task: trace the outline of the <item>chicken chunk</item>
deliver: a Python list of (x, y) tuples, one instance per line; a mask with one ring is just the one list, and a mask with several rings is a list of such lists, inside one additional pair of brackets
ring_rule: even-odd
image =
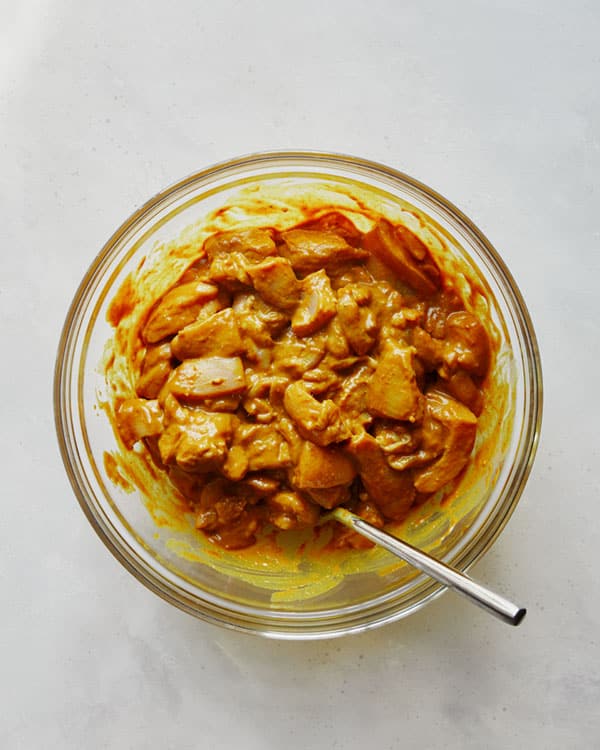
[(350, 455), (354, 457), (358, 464), (360, 476), (365, 489), (370, 499), (387, 519), (402, 520), (406, 515), (415, 498), (415, 490), (409, 473), (396, 471), (390, 467), (383, 452), (374, 437), (365, 432), (355, 435), (349, 443), (347, 449)]
[(350, 431), (343, 421), (339, 407), (332, 401), (328, 399), (320, 402), (309, 393), (303, 383), (297, 382), (288, 386), (284, 395), (284, 408), (294, 422), (300, 434), (318, 445), (323, 446), (342, 441), (350, 437)]
[(235, 485), (223, 478), (218, 478), (204, 484), (197, 507), (196, 528), (208, 531), (214, 531), (229, 520), (239, 517), (245, 508), (247, 500), (240, 496)]
[(303, 444), (293, 478), (294, 486), (300, 489), (323, 489), (343, 485), (349, 485), (354, 479), (357, 474), (357, 470), (352, 459), (339, 448), (327, 448), (321, 447), (307, 440)]
[(372, 379), (374, 370), (368, 363), (360, 366), (353, 372), (345, 378), (339, 390), (334, 394), (333, 399), (335, 403), (339, 406), (343, 414), (348, 416), (350, 420), (363, 426), (368, 424), (372, 421), (372, 417), (367, 408), (367, 400), (370, 383)]
[(247, 462), (247, 470), (254, 472), (264, 470), (285, 468), (291, 465), (290, 449), (287, 442), (279, 432), (268, 425), (243, 423), (239, 426), (234, 437), (234, 444), (244, 451)]
[(171, 361), (172, 357), (170, 344), (168, 342), (160, 345), (150, 345), (147, 350), (143, 361), (140, 376), (137, 381), (136, 390), (137, 395), (146, 399), (156, 399), (166, 381), (171, 371)]
[(204, 304), (217, 297), (219, 291), (217, 286), (200, 281), (190, 283), (177, 286), (165, 294), (161, 300), (153, 309), (143, 329), (143, 337), (146, 342), (152, 344), (176, 333), (181, 329), (196, 319), (201, 308)]
[(444, 346), (442, 341), (435, 339), (426, 331), (419, 327), (415, 327), (412, 332), (412, 342), (415, 349), (416, 353), (426, 372), (435, 371), (444, 360)]
[(258, 498), (262, 498), (270, 496), (277, 492), (280, 488), (281, 482), (277, 479), (265, 473), (257, 473), (247, 477), (242, 484), (244, 487), (248, 487), (251, 492)]
[[(432, 463), (443, 451), (445, 430), (440, 422), (432, 418), (427, 410), (421, 425), (407, 432), (410, 437), (408, 441), (400, 441), (402, 445), (386, 443), (386, 430), (377, 433), (377, 440), (386, 454), (389, 466), (398, 471), (403, 471), (408, 469), (422, 467)], [(398, 435), (400, 427), (396, 427), (394, 431)]]
[(119, 407), (116, 414), (117, 427), (120, 435), (127, 448), (131, 448), (139, 439), (159, 434), (163, 428), (163, 412), (157, 400), (148, 400), (141, 398), (132, 398), (124, 401)]
[(348, 357), (350, 350), (348, 342), (344, 334), (339, 320), (336, 315), (330, 323), (327, 329), (327, 337), (326, 346), (328, 351), (333, 357), (341, 359)]
[(445, 362), (452, 371), (460, 368), (475, 376), (484, 377), (489, 368), (490, 358), (490, 346), (488, 337), (484, 327), (473, 314), (465, 311), (451, 313), (447, 318), (446, 325)]
[(223, 232), (213, 235), (206, 240), (204, 248), (209, 260), (212, 261), (221, 256), (236, 253), (240, 254), (251, 263), (259, 262), (270, 256), (277, 255), (277, 250), (271, 235), (268, 231), (256, 228), (250, 228)]
[[(236, 518), (225, 522), (214, 532), (209, 535), (209, 539), (216, 544), (225, 549), (232, 550), (239, 550), (253, 545), (256, 541), (256, 535), (262, 525), (263, 519), (262, 509), (257, 507), (246, 507)], [(223, 501), (222, 507), (227, 508), (231, 507), (230, 501)]]
[(273, 363), (275, 371), (284, 373), (288, 376), (294, 378), (302, 377), (305, 372), (318, 366), (325, 354), (325, 340), (318, 338), (318, 336), (307, 338), (301, 341), (295, 338), (291, 331), (287, 331), (275, 344), (273, 348)]
[(344, 239), (350, 245), (357, 247), (361, 244), (362, 234), (352, 221), (344, 215), (336, 211), (332, 211), (324, 214), (315, 219), (305, 222), (302, 226), (303, 229), (320, 230), (318, 231), (333, 233)]
[(245, 292), (235, 296), (232, 307), (235, 312), (240, 328), (260, 346), (267, 346), (272, 347), (273, 343), (272, 338), (283, 332), (290, 320), (289, 314), (268, 304), (254, 292)]
[(349, 502), (351, 498), (350, 485), (338, 485), (328, 488), (310, 488), (305, 491), (311, 498), (315, 502), (321, 507), (329, 510), (339, 505)]
[(419, 419), (423, 412), (423, 398), (417, 384), (413, 362), (414, 349), (393, 343), (386, 346), (380, 358), (368, 388), (367, 397), (367, 408), (373, 415), (414, 422)]
[(400, 280), (419, 293), (428, 296), (434, 294), (438, 288), (440, 280), (439, 270), (432, 259), (427, 247), (417, 236), (404, 226), (394, 226), (384, 219), (380, 219), (373, 230), (366, 235), (364, 243), (365, 247), (384, 263), (389, 266)]
[(359, 355), (364, 355), (372, 348), (377, 339), (378, 327), (376, 315), (370, 305), (371, 297), (370, 291), (360, 284), (347, 284), (338, 291), (338, 318), (343, 332), (352, 349)]
[(248, 268), (263, 261), (268, 257), (276, 255), (276, 248), (270, 234), (264, 230), (258, 229), (248, 229), (244, 230), (223, 232), (208, 238), (205, 243), (204, 248), (210, 263), (208, 273), (210, 278), (227, 289), (235, 291), (251, 285)]
[(223, 289), (220, 289), (217, 297), (205, 303), (200, 309), (195, 322), (200, 322), (206, 320), (216, 313), (229, 307), (231, 303), (231, 297), (230, 293)]
[(301, 286), (289, 262), (283, 258), (277, 257), (247, 268), (252, 285), (263, 300), (277, 308), (289, 310), (296, 306), (300, 298)]
[(282, 233), (282, 238), (285, 244), (281, 249), (281, 254), (289, 260), (296, 271), (303, 274), (311, 273), (323, 268), (327, 268), (351, 261), (359, 261), (368, 257), (368, 252), (361, 248), (350, 245), (340, 236), (334, 233), (315, 230), (301, 229), (293, 229)]
[(174, 395), (191, 401), (209, 398), (214, 398), (243, 393), (246, 387), (245, 375), (242, 360), (238, 357), (219, 357), (215, 356), (186, 360), (175, 369), (167, 382), (167, 386)]
[[(193, 471), (206, 472), (213, 471), (221, 466), (227, 454), (227, 446), (224, 440), (220, 438), (215, 439), (204, 432), (184, 431), (178, 429), (174, 456), (174, 460), (179, 467), (186, 471)], [(163, 462), (168, 465), (167, 457), (171, 455), (175, 444), (170, 441), (172, 425), (163, 434), (159, 440), (159, 448)]]
[(325, 271), (322, 269), (309, 275), (303, 280), (300, 301), (293, 314), (291, 324), (293, 332), (299, 337), (311, 335), (322, 328), (335, 316), (337, 307), (336, 298), (331, 288), (329, 278)]
[(374, 430), (374, 435), (378, 443), (386, 455), (407, 455), (417, 450), (420, 444), (419, 430), (391, 420), (378, 420)]
[(458, 370), (449, 378), (445, 384), (446, 388), (450, 394), (452, 396), (464, 404), (477, 416), (481, 414), (483, 407), (483, 395), (481, 391), (475, 384), (471, 376), (463, 370)]
[(232, 440), (237, 420), (234, 415), (222, 413), (209, 413), (198, 410), (186, 410), (186, 417), (170, 424), (159, 439), (159, 448), (162, 461), (166, 465), (176, 464), (185, 471), (205, 472), (218, 470), (225, 460), (228, 448)]
[(256, 543), (256, 534), (261, 524), (261, 510), (248, 505), (248, 499), (237, 485), (224, 479), (217, 479), (207, 483), (202, 492), (196, 519), (196, 528), (201, 529), (209, 535), (209, 539), (227, 549), (241, 549)]
[(233, 309), (228, 307), (204, 320), (190, 324), (181, 330), (171, 342), (171, 349), (174, 356), (180, 360), (218, 355), (222, 357), (228, 357), (239, 354), (245, 349)]
[(428, 415), (436, 422), (443, 426), (445, 433), (443, 444), (443, 450), (440, 457), (426, 468), (416, 471), (414, 484), (418, 491), (424, 493), (433, 493), (440, 489), (449, 481), (458, 475), (466, 465), (474, 445), (477, 426), (477, 417), (463, 404), (438, 391), (431, 391), (426, 398), (426, 407)]
[(232, 481), (239, 481), (245, 476), (248, 470), (248, 458), (244, 450), (239, 446), (233, 444), (228, 451), (225, 460), (219, 470), (223, 476)]
[(328, 366), (326, 362), (323, 362), (324, 366), (312, 369), (303, 374), (302, 379), (309, 393), (314, 396), (321, 396), (339, 387), (340, 379), (334, 369)]
[(307, 528), (317, 523), (320, 513), (319, 506), (310, 501), (297, 492), (291, 491), (277, 493), (267, 499), (268, 515), (268, 520), (277, 527), (284, 530)]

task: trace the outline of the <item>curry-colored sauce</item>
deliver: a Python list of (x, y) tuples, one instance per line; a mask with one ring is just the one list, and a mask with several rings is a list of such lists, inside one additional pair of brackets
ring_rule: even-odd
[(121, 472), (118, 459), (112, 454), (105, 451), (103, 457), (104, 468), (107, 475), (111, 482), (127, 492), (131, 492), (133, 490), (133, 486), (125, 476)]

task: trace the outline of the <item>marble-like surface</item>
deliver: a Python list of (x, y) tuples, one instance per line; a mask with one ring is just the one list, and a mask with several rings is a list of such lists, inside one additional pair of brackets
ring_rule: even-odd
[[(240, 2), (114, 3), (66, 0), (0, 2), (0, 317), (2, 348), (0, 419), (1, 503), (0, 748), (21, 748), (397, 748), (600, 748), (600, 667), (598, 386), (599, 344), (597, 288), (600, 269), (599, 191), (600, 157), (600, 6), (595, 0), (474, 2)], [(529, 605), (528, 619), (512, 630), (449, 594), (405, 622), (344, 640), (314, 643), (268, 642), (211, 627), (173, 609), (138, 584), (103, 548), (75, 502), (58, 454), (52, 416), (52, 371), (58, 336), (71, 297), (85, 269), (113, 229), (136, 207), (163, 186), (204, 165), (254, 150), (293, 147), (349, 152), (389, 163), (434, 186), (469, 214), (502, 252), (526, 296), (539, 336), (545, 372), (546, 410), (539, 454), (522, 502), (502, 537), (473, 572), (479, 579)]]

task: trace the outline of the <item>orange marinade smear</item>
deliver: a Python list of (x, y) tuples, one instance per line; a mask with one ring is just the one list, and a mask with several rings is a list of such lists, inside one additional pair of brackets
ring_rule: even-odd
[[(202, 531), (215, 543), (231, 550), (251, 546), (263, 529), (292, 530), (316, 526), (330, 509), (341, 504), (377, 526), (404, 519), (413, 507), (456, 482), (470, 459), (486, 397), (486, 384), (493, 352), (485, 324), (465, 308), (449, 276), (443, 273), (424, 242), (406, 227), (375, 216), (373, 229), (364, 234), (341, 212), (323, 212), (287, 230), (244, 227), (208, 236), (199, 256), (151, 307), (137, 332), (131, 368), (136, 374), (135, 394), (115, 402), (116, 427), (127, 450), (142, 441), (157, 470), (166, 472)], [(107, 317), (114, 326), (137, 305), (135, 286), (129, 279), (113, 300)], [(371, 543), (336, 524), (331, 547), (368, 547)]]

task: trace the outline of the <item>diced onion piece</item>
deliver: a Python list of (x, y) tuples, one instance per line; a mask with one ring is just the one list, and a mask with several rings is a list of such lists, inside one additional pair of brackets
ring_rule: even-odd
[(241, 393), (245, 390), (246, 386), (243, 364), (239, 357), (204, 357), (206, 358), (191, 359), (184, 361), (174, 372), (168, 384), (173, 394), (190, 400), (199, 400)]

